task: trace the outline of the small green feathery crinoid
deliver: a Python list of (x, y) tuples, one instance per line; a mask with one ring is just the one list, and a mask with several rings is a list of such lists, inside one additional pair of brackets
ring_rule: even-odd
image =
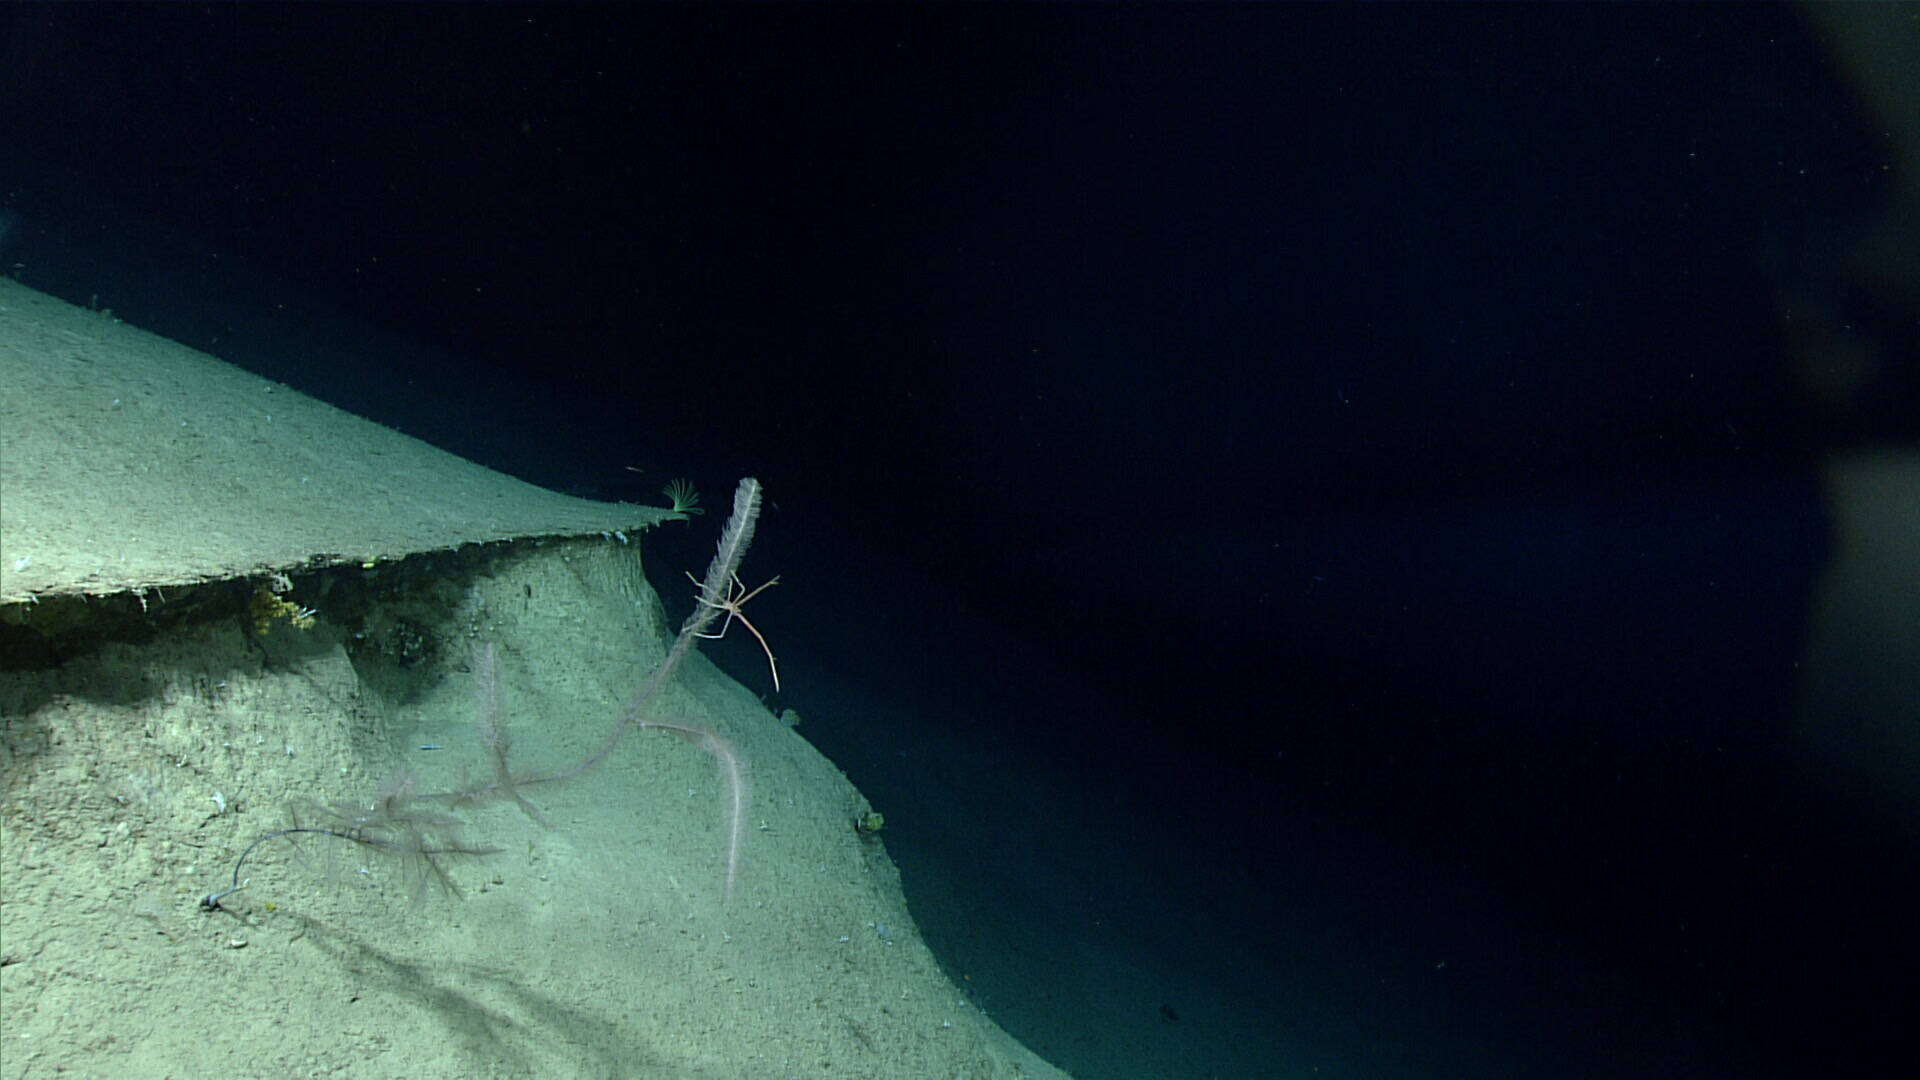
[(699, 495), (690, 481), (683, 478), (673, 480), (661, 490), (672, 502), (671, 511), (687, 515), (697, 515), (705, 512), (698, 506)]

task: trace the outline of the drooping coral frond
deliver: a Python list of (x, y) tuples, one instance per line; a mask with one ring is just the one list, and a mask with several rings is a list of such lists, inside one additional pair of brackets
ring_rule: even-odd
[(679, 477), (667, 484), (661, 491), (672, 501), (672, 512), (688, 515), (697, 515), (705, 512), (699, 505), (699, 495), (690, 481)]

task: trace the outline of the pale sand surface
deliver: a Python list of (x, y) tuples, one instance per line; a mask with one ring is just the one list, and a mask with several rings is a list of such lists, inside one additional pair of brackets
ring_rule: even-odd
[[(695, 656), (663, 699), (664, 714), (718, 730), (740, 747), (753, 776), (744, 865), (732, 901), (724, 902), (725, 787), (708, 755), (678, 739), (631, 733), (602, 770), (530, 792), (551, 830), (502, 805), (471, 812), (466, 836), (502, 852), (451, 868), (464, 894), (409, 903), (407, 885), (359, 846), (325, 839), (268, 842), (244, 868), (250, 886), (210, 913), (196, 901), (225, 883), (236, 852), (257, 834), (286, 825), (288, 805), (366, 797), (398, 769), (416, 771), (425, 790), (449, 790), (488, 766), (474, 731), (473, 649), (494, 643), (519, 767), (564, 769), (603, 738), (672, 632), (640, 568), (644, 529), (665, 516), (648, 508), (578, 502), (517, 483), (93, 313), (0, 282), (0, 378), (5, 379), (0, 666), (5, 835), (0, 847), (0, 1076), (1039, 1078), (1062, 1075), (1009, 1039), (946, 980), (909, 918), (884, 844), (851, 827), (867, 804), (844, 776), (746, 690)], [(306, 628), (257, 606), (262, 590), (317, 613)]]
[(296, 568), (397, 557), (474, 542), (632, 530), (675, 518), (660, 508), (579, 500), (516, 481), (172, 342), (0, 278), (0, 543), (0, 603), (72, 592), (100, 595)]

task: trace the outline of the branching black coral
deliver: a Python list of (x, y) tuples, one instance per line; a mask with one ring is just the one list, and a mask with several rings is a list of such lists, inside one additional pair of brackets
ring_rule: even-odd
[(728, 836), (725, 894), (730, 899), (740, 864), (748, 789), (745, 762), (733, 744), (705, 726), (650, 716), (655, 700), (721, 611), (744, 622), (737, 607), (747, 599), (730, 591), (754, 531), (761, 501), (759, 482), (747, 477), (737, 488), (733, 508), (695, 605), (663, 660), (642, 684), (607, 738), (574, 767), (544, 775), (516, 775), (510, 764), (511, 739), (499, 701), (497, 658), (491, 644), (482, 648), (474, 663), (479, 688), (478, 727), (492, 767), (490, 778), (450, 792), (420, 794), (415, 776), (402, 772), (366, 801), (334, 801), (321, 808), (316, 819), (259, 835), (236, 857), (228, 887), (200, 898), (201, 908), (222, 911), (222, 902), (247, 886), (241, 872), (250, 856), (269, 840), (312, 837), (349, 842), (368, 852), (400, 860), (412, 881), (416, 898), (434, 884), (457, 895), (458, 889), (446, 866), (453, 859), (494, 854), (503, 849), (470, 844), (458, 835), (463, 819), (452, 811), (501, 800), (511, 801), (538, 824), (549, 824), (524, 793), (525, 789), (578, 777), (604, 762), (632, 727), (669, 732), (700, 747), (715, 759), (727, 789)]
[(255, 839), (236, 859), (228, 888), (202, 898), (201, 906), (218, 910), (222, 900), (246, 887), (240, 876), (246, 860), (266, 841), (284, 837), (317, 836), (347, 841), (376, 854), (399, 859), (411, 881), (414, 900), (423, 898), (431, 884), (457, 896), (460, 891), (446, 868), (446, 861), (459, 857), (478, 857), (496, 853), (504, 849), (469, 844), (457, 832), (464, 823), (457, 815), (432, 809), (415, 790), (416, 779), (404, 772), (383, 786), (377, 797), (365, 803), (333, 802), (322, 808), (314, 824), (300, 824), (297, 813), (295, 826), (269, 832)]

